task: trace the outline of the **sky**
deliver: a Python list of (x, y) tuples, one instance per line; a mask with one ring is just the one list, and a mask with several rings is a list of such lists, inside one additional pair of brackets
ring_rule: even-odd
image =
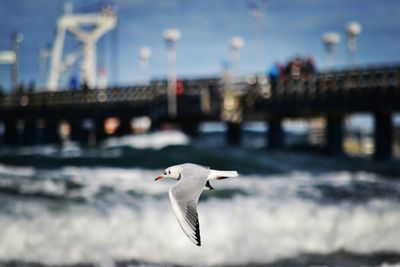
[[(138, 53), (140, 47), (146, 46), (152, 48), (152, 55), (149, 62), (149, 73), (152, 78), (164, 78), (167, 73), (166, 47), (161, 34), (166, 28), (179, 28), (183, 34), (177, 45), (177, 72), (179, 77), (185, 78), (221, 75), (222, 64), (229, 56), (228, 42), (232, 36), (241, 36), (246, 43), (242, 49), (239, 68), (241, 73), (264, 73), (275, 62), (285, 63), (295, 55), (305, 56), (312, 55), (319, 70), (324, 68), (326, 55), (321, 36), (324, 32), (337, 31), (341, 36), (341, 41), (335, 49), (334, 67), (341, 68), (346, 67), (347, 62), (346, 37), (344, 27), (350, 21), (358, 21), (362, 26), (362, 31), (359, 36), (356, 63), (363, 66), (400, 63), (400, 0), (265, 0), (267, 5), (262, 5), (260, 10), (266, 16), (257, 24), (250, 14), (249, 0), (113, 0), (118, 16), (118, 26), (114, 31), (106, 34), (99, 42), (97, 47), (99, 64), (104, 63), (110, 83), (127, 85), (135, 83), (140, 79)], [(16, 30), (25, 36), (20, 48), (20, 80), (26, 84), (32, 80), (40, 84), (39, 52), (41, 48), (54, 41), (56, 26), (56, 19), (62, 15), (65, 1), (57, 0), (0, 0), (0, 50), (10, 49), (10, 34)], [(90, 11), (100, 1), (84, 0), (73, 0), (75, 13)], [(0, 84), (5, 88), (10, 87), (10, 66), (0, 64)], [(80, 45), (69, 35), (66, 45), (66, 52)], [(76, 67), (73, 72), (79, 72)]]

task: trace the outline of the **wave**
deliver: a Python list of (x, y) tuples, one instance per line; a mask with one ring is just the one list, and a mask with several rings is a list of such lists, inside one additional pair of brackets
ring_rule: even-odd
[(185, 145), (189, 144), (189, 139), (186, 135), (181, 132), (174, 130), (167, 130), (169, 131), (155, 132), (146, 134), (142, 134), (126, 136), (118, 138), (110, 138), (103, 142), (103, 147), (107, 148), (122, 147), (131, 147), (137, 149), (161, 149), (173, 145)]
[[(0, 198), (2, 205), (0, 209), (0, 262), (16, 261), (33, 262), (51, 265), (115, 262), (135, 260), (162, 265), (167, 264), (199, 265), (262, 264), (277, 262), (306, 255), (329, 255), (344, 251), (355, 254), (368, 255), (383, 253), (400, 254), (400, 198), (400, 182), (364, 172), (329, 172), (317, 175), (306, 172), (292, 172), (288, 174), (258, 175), (242, 175), (238, 178), (212, 182), (215, 192), (205, 192), (200, 200), (199, 209), (203, 246), (199, 248), (192, 245), (181, 231), (172, 212), (167, 192), (173, 181), (154, 182), (154, 177), (163, 169), (111, 168), (66, 167), (55, 170), (44, 170), (0, 165), (0, 188), (15, 188), (19, 190), (17, 195), (11, 196), (0, 191)], [(63, 201), (55, 201), (45, 195), (57, 196)], [(69, 201), (80, 197), (84, 202)]]
[[(312, 266), (333, 266), (352, 266), (356, 267), (360, 266), (371, 267), (400, 267), (400, 255), (391, 253), (374, 253), (369, 255), (357, 254), (343, 251), (327, 254), (303, 254), (296, 257), (275, 261), (277, 262), (257, 264), (256, 263), (242, 264), (216, 265), (222, 267), (226, 266), (229, 267), (241, 266), (258, 267), (264, 266), (267, 267), (273, 267)], [(119, 260), (115, 261), (111, 259), (105, 259), (104, 261), (93, 263), (88, 263), (69, 265), (58, 264), (57, 267), (86, 267), (90, 266), (111, 267), (119, 266), (120, 267), (150, 267), (169, 266), (173, 267), (186, 266), (188, 265), (183, 265), (147, 262), (139, 260), (127, 260), (123, 261)], [(17, 261), (11, 261), (1, 262), (0, 260), (1, 267), (42, 267), (53, 266), (48, 264)]]
[(74, 143), (66, 143), (62, 146), (55, 146), (11, 148), (0, 149), (0, 163), (16, 166), (30, 166), (41, 169), (59, 169), (65, 166), (92, 167), (104, 166), (118, 168), (137, 168), (157, 169), (185, 162), (193, 162), (203, 165), (224, 169), (238, 168), (242, 173), (255, 174), (289, 173), (296, 170), (317, 173), (330, 171), (347, 170), (355, 172), (363, 170), (374, 173), (380, 173), (393, 177), (398, 177), (400, 173), (400, 166), (397, 161), (381, 163), (374, 162), (368, 159), (358, 159), (354, 158), (334, 159), (325, 157), (320, 154), (286, 150), (280, 151), (264, 150), (265, 134), (254, 131), (244, 131), (243, 135), (244, 143), (243, 147), (231, 147), (225, 145), (224, 135), (220, 133), (201, 133), (201, 137), (197, 140), (189, 140), (187, 136), (177, 131), (163, 131), (142, 135), (128, 136), (120, 138), (114, 138), (107, 140), (101, 145), (90, 147), (81, 147)]
[(169, 166), (186, 162), (192, 162), (218, 169), (237, 169), (243, 174), (255, 174), (270, 175), (280, 173), (290, 173), (294, 171), (301, 171), (316, 175), (328, 172), (336, 172), (344, 170), (355, 173), (360, 172), (383, 175), (395, 179), (400, 175), (400, 165), (396, 161), (380, 163), (365, 159), (346, 158), (342, 159), (334, 159), (316, 154), (301, 152), (296, 153), (288, 151), (270, 151), (231, 147), (208, 147), (202, 144), (168, 146), (159, 150), (151, 149), (136, 149), (129, 147), (112, 147), (108, 148), (98, 147), (79, 149), (60, 150), (54, 154), (48, 155), (20, 155), (16, 154), (0, 155), (0, 162), (8, 166), (30, 167), (37, 169), (52, 169), (57, 170), (66, 166), (94, 168), (102, 167), (117, 168), (163, 169)]
[[(400, 253), (399, 234), (400, 220), (399, 205), (384, 201), (371, 201), (363, 204), (351, 205), (325, 206), (307, 201), (288, 201), (281, 203), (260, 198), (248, 198), (240, 196), (233, 198), (228, 201), (212, 200), (201, 203), (199, 209), (203, 247), (197, 248), (190, 243), (179, 227), (167, 200), (144, 200), (135, 208), (124, 205), (118, 205), (106, 210), (84, 207), (69, 207), (67, 212), (62, 212), (57, 215), (38, 209), (22, 218), (0, 218), (0, 224), (2, 231), (0, 257), (3, 261), (19, 259), (30, 262), (41, 262), (47, 264), (74, 264), (86, 262), (101, 262), (106, 259), (119, 260), (139, 259), (146, 262), (197, 265), (268, 263), (306, 253), (325, 254), (343, 250), (360, 254), (370, 254), (382, 252)], [(16, 204), (16, 208), (30, 212), (26, 208)]]
[[(104, 199), (117, 203), (123, 198), (131, 197), (133, 201), (145, 197), (158, 198), (166, 192), (172, 181), (167, 181), (160, 183), (154, 183), (154, 177), (158, 176), (164, 169), (151, 170), (136, 168), (85, 167), (64, 167), (60, 169), (48, 170), (25, 167), (16, 167), (0, 165), (0, 196), (5, 195), (29, 198), (40, 198), (54, 200), (67, 200), (92, 202)], [(202, 199), (228, 199), (238, 196), (258, 196), (270, 199), (300, 198), (327, 204), (346, 202), (354, 203), (368, 201), (372, 199), (382, 199), (400, 203), (400, 182), (382, 177), (378, 175), (365, 172), (354, 172), (343, 171), (328, 172), (317, 174), (301, 171), (295, 171), (290, 173), (259, 175), (261, 174), (242, 174), (234, 183), (229, 180), (223, 183), (215, 180), (210, 183), (217, 189), (202, 195)]]

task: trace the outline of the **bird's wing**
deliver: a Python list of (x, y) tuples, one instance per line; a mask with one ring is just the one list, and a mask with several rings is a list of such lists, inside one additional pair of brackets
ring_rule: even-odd
[(198, 218), (197, 207), (196, 203), (193, 201), (183, 203), (177, 200), (176, 199), (170, 190), (170, 197), (173, 209), (181, 227), (184, 232), (192, 242), (198, 246), (202, 245), (201, 244), (200, 234), (200, 230)]
[(202, 167), (183, 169), (181, 173), (181, 180), (169, 190), (169, 195), (174, 212), (183, 231), (193, 243), (199, 246), (201, 245), (200, 230), (197, 208), (197, 203), (201, 193), (203, 190), (206, 183), (209, 170)]

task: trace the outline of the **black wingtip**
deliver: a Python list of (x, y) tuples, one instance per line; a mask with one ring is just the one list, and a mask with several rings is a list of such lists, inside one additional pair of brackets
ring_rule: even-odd
[(200, 231), (199, 222), (197, 219), (196, 228), (196, 238), (197, 244), (195, 245), (200, 246), (201, 246), (201, 242)]

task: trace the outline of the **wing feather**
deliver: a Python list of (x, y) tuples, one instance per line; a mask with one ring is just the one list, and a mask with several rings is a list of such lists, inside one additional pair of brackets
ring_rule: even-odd
[(200, 233), (200, 229), (197, 210), (197, 204), (193, 201), (183, 202), (177, 201), (173, 193), (173, 190), (169, 190), (169, 194), (173, 209), (176, 216), (179, 224), (184, 232), (191, 241), (198, 246), (202, 245), (201, 244)]
[(197, 203), (206, 183), (209, 172), (209, 169), (196, 165), (190, 164), (190, 166), (184, 166), (187, 168), (182, 168), (181, 179), (178, 183), (169, 190), (169, 195), (174, 212), (181, 227), (184, 232), (191, 241), (198, 246), (201, 246), (200, 229), (197, 207)]

